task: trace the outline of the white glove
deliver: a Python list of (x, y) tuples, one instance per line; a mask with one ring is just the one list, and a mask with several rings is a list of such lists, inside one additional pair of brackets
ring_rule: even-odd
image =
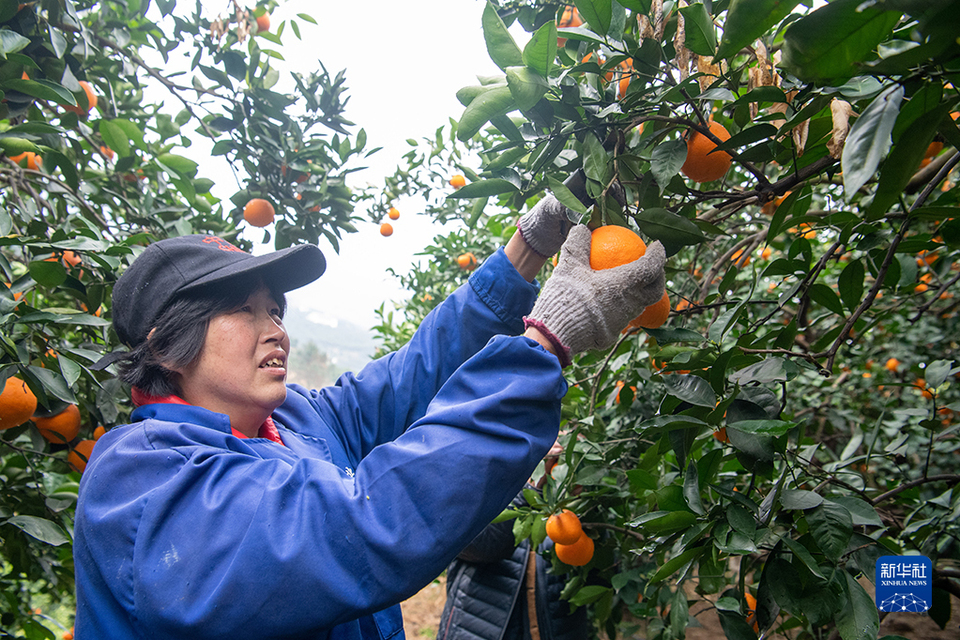
[(524, 318), (526, 328), (532, 326), (541, 331), (557, 349), (562, 366), (568, 366), (573, 354), (593, 349), (605, 349), (613, 345), (624, 328), (648, 306), (658, 301), (663, 295), (665, 282), (664, 267), (666, 258), (664, 249), (659, 241), (648, 246), (645, 255), (628, 264), (604, 270), (593, 270), (590, 266), (591, 233), (586, 226), (577, 225), (570, 231), (568, 240), (563, 244), (558, 265), (546, 283), (530, 315)]
[(547, 258), (557, 253), (579, 216), (574, 212), (562, 204), (552, 195), (548, 195), (541, 200), (528, 212), (521, 217), (517, 223), (517, 227), (522, 237), (531, 248), (542, 257)]

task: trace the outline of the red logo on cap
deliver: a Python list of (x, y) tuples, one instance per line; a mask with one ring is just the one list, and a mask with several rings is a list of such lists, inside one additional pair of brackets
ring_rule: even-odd
[(215, 244), (220, 250), (227, 251), (247, 253), (221, 238), (214, 236), (207, 236), (202, 241), (203, 243), (210, 244)]

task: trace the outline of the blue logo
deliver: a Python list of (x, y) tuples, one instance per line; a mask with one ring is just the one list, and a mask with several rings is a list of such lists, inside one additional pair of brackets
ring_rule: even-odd
[(927, 611), (932, 606), (932, 563), (928, 557), (918, 556), (883, 556), (877, 560), (875, 580), (876, 590), (876, 604), (880, 610), (889, 612), (904, 611), (919, 613)]

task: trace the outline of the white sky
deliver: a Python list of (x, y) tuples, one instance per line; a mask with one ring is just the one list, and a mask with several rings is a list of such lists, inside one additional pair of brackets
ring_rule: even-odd
[[(459, 88), (476, 83), (476, 76), (499, 73), (486, 51), (481, 28), (482, 0), (356, 0), (349, 2), (325, 0), (288, 0), (271, 16), (273, 32), (282, 20), (303, 11), (317, 20), (317, 26), (298, 19), (303, 40), (298, 42), (289, 24), (284, 31), (282, 53), (286, 61), (272, 62), (283, 72), (294, 70), (304, 72), (317, 68), (316, 61), (321, 60), (331, 75), (345, 68), (349, 99), (345, 116), (367, 131), (367, 148), (385, 147), (369, 159), (367, 170), (354, 174), (354, 184), (368, 183), (376, 185), (393, 172), (402, 155), (411, 149), (405, 140), (429, 136), (450, 117), (459, 118), (463, 108), (454, 95)], [(287, 295), (291, 304), (333, 325), (339, 318), (367, 328), (376, 323), (375, 309), (382, 303), (406, 298), (397, 278), (386, 273), (387, 267), (406, 274), (416, 257), (443, 228), (424, 215), (415, 215), (420, 207), (414, 199), (395, 203), (402, 216), (393, 223), (394, 234), (386, 239), (379, 234), (379, 225), (360, 221), (358, 234), (344, 234), (338, 256), (324, 240), (320, 244), (328, 263), (326, 273), (315, 283)], [(247, 236), (257, 242), (263, 236), (259, 229)]]

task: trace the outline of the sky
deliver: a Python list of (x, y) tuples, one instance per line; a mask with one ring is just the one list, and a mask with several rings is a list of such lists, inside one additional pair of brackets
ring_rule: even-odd
[[(454, 95), (459, 88), (476, 83), (476, 76), (500, 73), (486, 52), (481, 25), (483, 0), (355, 0), (348, 2), (325, 0), (287, 0), (271, 15), (273, 32), (281, 21), (303, 11), (318, 21), (317, 26), (298, 19), (303, 41), (298, 41), (288, 25), (282, 36), (284, 62), (273, 62), (282, 71), (311, 71), (319, 59), (332, 75), (344, 68), (350, 97), (345, 116), (367, 131), (367, 148), (384, 147), (365, 163), (369, 168), (353, 175), (354, 184), (381, 184), (384, 176), (392, 174), (402, 155), (411, 149), (406, 140), (430, 136), (451, 117), (458, 119), (463, 109)], [(320, 244), (328, 263), (326, 274), (313, 284), (287, 295), (290, 305), (311, 313), (311, 319), (333, 325), (342, 319), (368, 329), (376, 323), (375, 309), (383, 302), (397, 301), (409, 296), (385, 269), (406, 273), (417, 256), (443, 228), (426, 216), (416, 214), (421, 205), (414, 199), (395, 203), (402, 216), (393, 224), (394, 234), (386, 239), (379, 234), (379, 225), (361, 220), (357, 225), (360, 233), (343, 235), (339, 255), (323, 239)], [(259, 243), (263, 233), (255, 229), (245, 236)]]

